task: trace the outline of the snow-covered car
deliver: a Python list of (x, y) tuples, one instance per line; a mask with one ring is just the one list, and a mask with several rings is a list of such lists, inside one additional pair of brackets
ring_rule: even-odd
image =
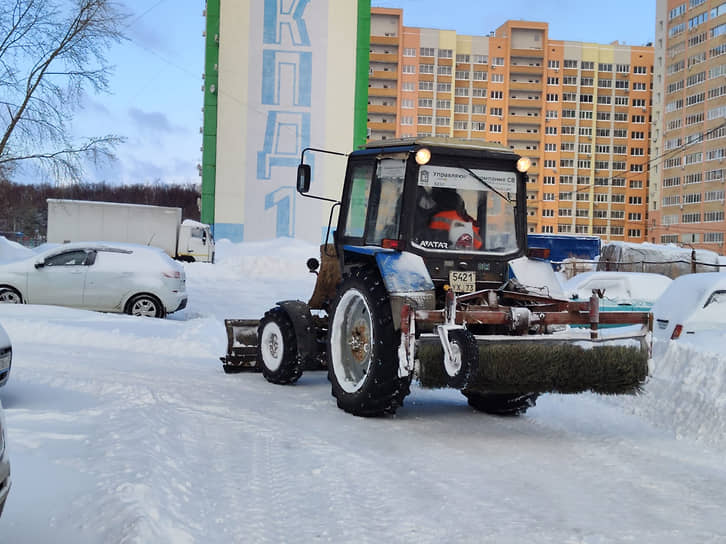
[(578, 274), (563, 284), (563, 291), (568, 298), (583, 300), (589, 299), (594, 289), (601, 290), (603, 296), (600, 306), (602, 310), (637, 311), (648, 311), (673, 281), (670, 278), (662, 274), (647, 273), (604, 271), (594, 271)]
[(683, 275), (675, 279), (653, 307), (654, 322), (654, 338), (666, 340), (682, 338), (687, 335), (696, 335), (700, 332), (710, 331), (726, 333), (726, 274), (718, 272), (710, 272)]
[(110, 312), (122, 312), (139, 316), (161, 317), (184, 308), (187, 302), (184, 268), (161, 250), (150, 246), (104, 242), (78, 242), (61, 245), (24, 260), (0, 265), (0, 302), (56, 305)]
[(8, 335), (0, 323), (0, 386), (3, 386), (8, 381), (10, 373), (12, 357), (12, 346)]
[(10, 466), (6, 450), (5, 420), (1, 402), (0, 405), (0, 515), (1, 517), (11, 485), (10, 472)]

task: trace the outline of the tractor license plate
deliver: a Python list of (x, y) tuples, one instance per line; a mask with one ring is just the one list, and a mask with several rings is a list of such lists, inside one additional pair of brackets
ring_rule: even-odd
[(475, 271), (450, 271), (449, 276), (449, 284), (454, 291), (458, 293), (469, 293), (476, 290), (475, 279)]

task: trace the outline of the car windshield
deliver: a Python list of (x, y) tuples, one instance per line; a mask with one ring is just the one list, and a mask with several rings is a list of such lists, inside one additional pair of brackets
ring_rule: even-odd
[(482, 251), (496, 253), (511, 253), (518, 249), (516, 236), (514, 206), (516, 191), (516, 174), (511, 172), (430, 165), (424, 165), (419, 170), (416, 200), (417, 204), (413, 243), (425, 249), (452, 251)]

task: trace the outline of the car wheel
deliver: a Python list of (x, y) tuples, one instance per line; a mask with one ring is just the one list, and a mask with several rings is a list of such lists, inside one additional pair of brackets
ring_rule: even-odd
[(150, 295), (137, 295), (128, 302), (126, 313), (135, 316), (141, 316), (158, 318), (162, 318), (166, 315), (163, 306), (158, 299)]
[(8, 287), (0, 287), (0, 303), (20, 304), (23, 302), (20, 293), (16, 290), (12, 288)]
[(286, 312), (279, 306), (268, 311), (260, 322), (258, 330), (258, 345), (257, 360), (263, 375), (269, 382), (282, 385), (295, 383), (303, 373), (303, 362), (298, 355), (294, 327)]
[(504, 416), (514, 416), (523, 414), (531, 407), (535, 406), (537, 399), (539, 395), (535, 393), (510, 394), (496, 393), (489, 393), (483, 394), (465, 390), (461, 392), (467, 397), (469, 405), (476, 410), (490, 414)]
[(360, 416), (376, 416), (395, 413), (410, 390), (411, 376), (401, 378), (398, 374), (399, 366), (397, 351), (399, 339), (394, 330), (389, 298), (378, 272), (368, 269), (356, 269), (342, 280), (330, 321), (328, 341), (329, 373), (333, 395), (337, 401), (338, 407), (349, 413)]

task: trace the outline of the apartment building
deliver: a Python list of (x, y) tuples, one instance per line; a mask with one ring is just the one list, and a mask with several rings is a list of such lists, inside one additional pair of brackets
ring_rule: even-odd
[(655, 73), (653, 104), (653, 131), (651, 153), (654, 158), (649, 179), (649, 198), (648, 241), (659, 243), (674, 243), (726, 253), (725, 233), (726, 151), (726, 0), (657, 0), (656, 14)]
[(645, 241), (646, 225), (653, 54), (652, 46), (634, 47), (616, 43), (605, 45), (549, 39), (547, 22), (508, 21), (486, 36), (459, 35), (455, 31), (404, 27), (402, 9), (372, 8), (371, 25), (368, 114), (368, 139), (434, 136), (483, 139), (501, 143), (532, 159), (528, 188), (528, 231), (600, 235), (604, 240)]

